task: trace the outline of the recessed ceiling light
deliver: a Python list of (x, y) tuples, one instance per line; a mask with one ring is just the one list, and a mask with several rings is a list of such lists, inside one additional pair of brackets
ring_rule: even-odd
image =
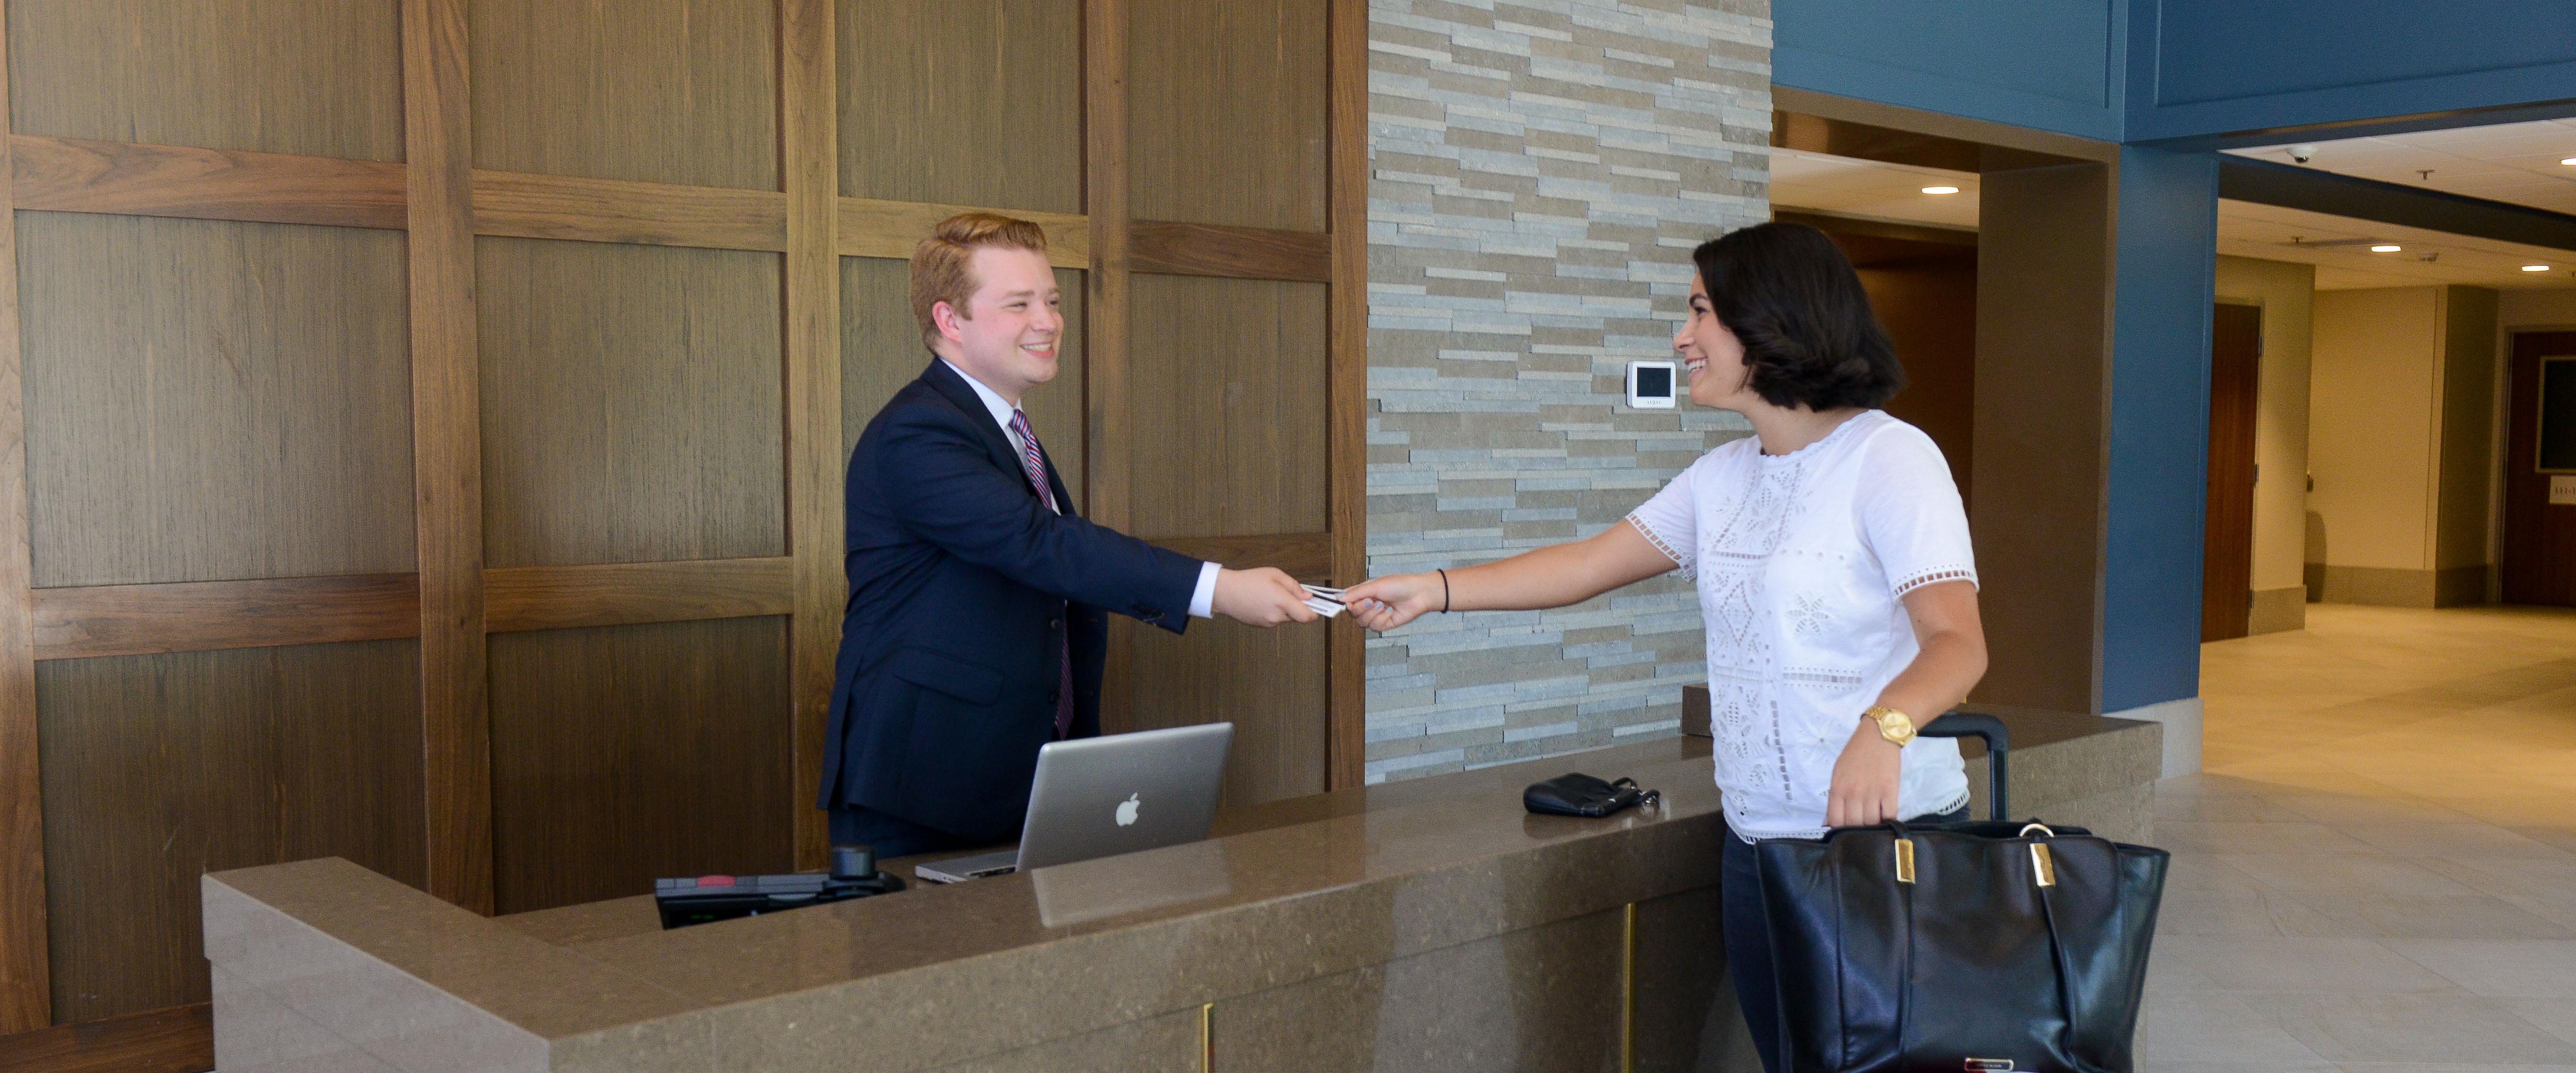
[(1944, 186), (1928, 186), (1920, 189), (1923, 194), (1939, 195), (1955, 194), (1960, 191), (1960, 187), (1943, 185)]
[(2521, 270), (2527, 272), (2545, 272), (2550, 270), (2551, 266), (2544, 264), (2535, 264), (2531, 265), (2524, 265)]
[(2370, 247), (2371, 252), (2380, 253), (2386, 253), (2401, 252), (2402, 246), (2395, 244), (2377, 244)]
[(2563, 158), (2559, 163), (2568, 166), (2576, 166), (2576, 157)]

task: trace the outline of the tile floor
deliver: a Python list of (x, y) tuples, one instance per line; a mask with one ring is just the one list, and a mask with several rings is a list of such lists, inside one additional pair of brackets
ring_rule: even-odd
[(2307, 630), (2204, 645), (2205, 773), (2159, 784), (2156, 840), (2174, 854), (2138, 1043), (2141, 1069), (2185, 1073), (2576, 1073), (2576, 609), (2484, 608), (2430, 611), (2311, 604)]

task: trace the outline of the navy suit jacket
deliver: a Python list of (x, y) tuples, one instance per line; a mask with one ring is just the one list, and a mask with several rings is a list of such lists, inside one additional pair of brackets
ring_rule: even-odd
[(936, 358), (871, 420), (854, 449), (847, 474), (845, 562), (850, 589), (825, 742), (821, 807), (861, 806), (974, 840), (1007, 841), (1023, 819), (1039, 748), (1054, 737), (1062, 653), (1070, 649), (1076, 698), (1072, 737), (1097, 735), (1108, 609), (1178, 632), (1184, 630), (1201, 563), (1081, 519), (1049, 458), (1045, 474), (1063, 514), (1041, 503), (1006, 435), (962, 375)]

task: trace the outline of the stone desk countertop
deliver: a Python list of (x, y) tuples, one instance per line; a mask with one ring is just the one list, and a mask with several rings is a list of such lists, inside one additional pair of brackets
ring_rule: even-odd
[[(203, 879), (208, 953), (216, 974), (219, 1060), (225, 1060), (227, 999), (347, 1042), (396, 1069), (921, 1070), (1197, 1009), (1207, 1004), (1716, 884), (1720, 824), (1704, 739), (1685, 737), (1225, 811), (1206, 842), (663, 932), (649, 896), (485, 919), (336, 858), (218, 873)], [(1528, 815), (1518, 799), (1524, 785), (1569, 770), (1632, 778), (1663, 793), (1663, 805), (1598, 820)], [(2028, 727), (2016, 717), (2016, 788), (2050, 766), (2034, 753), (2131, 727), (2115, 719)], [(2143, 747), (2152, 781), (2153, 737)]]

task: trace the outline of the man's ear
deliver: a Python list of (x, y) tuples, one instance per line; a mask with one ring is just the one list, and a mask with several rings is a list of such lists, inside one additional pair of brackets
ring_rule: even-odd
[(964, 318), (954, 306), (944, 300), (935, 302), (931, 310), (935, 326), (943, 337), (953, 342), (963, 342), (963, 332), (960, 323)]

